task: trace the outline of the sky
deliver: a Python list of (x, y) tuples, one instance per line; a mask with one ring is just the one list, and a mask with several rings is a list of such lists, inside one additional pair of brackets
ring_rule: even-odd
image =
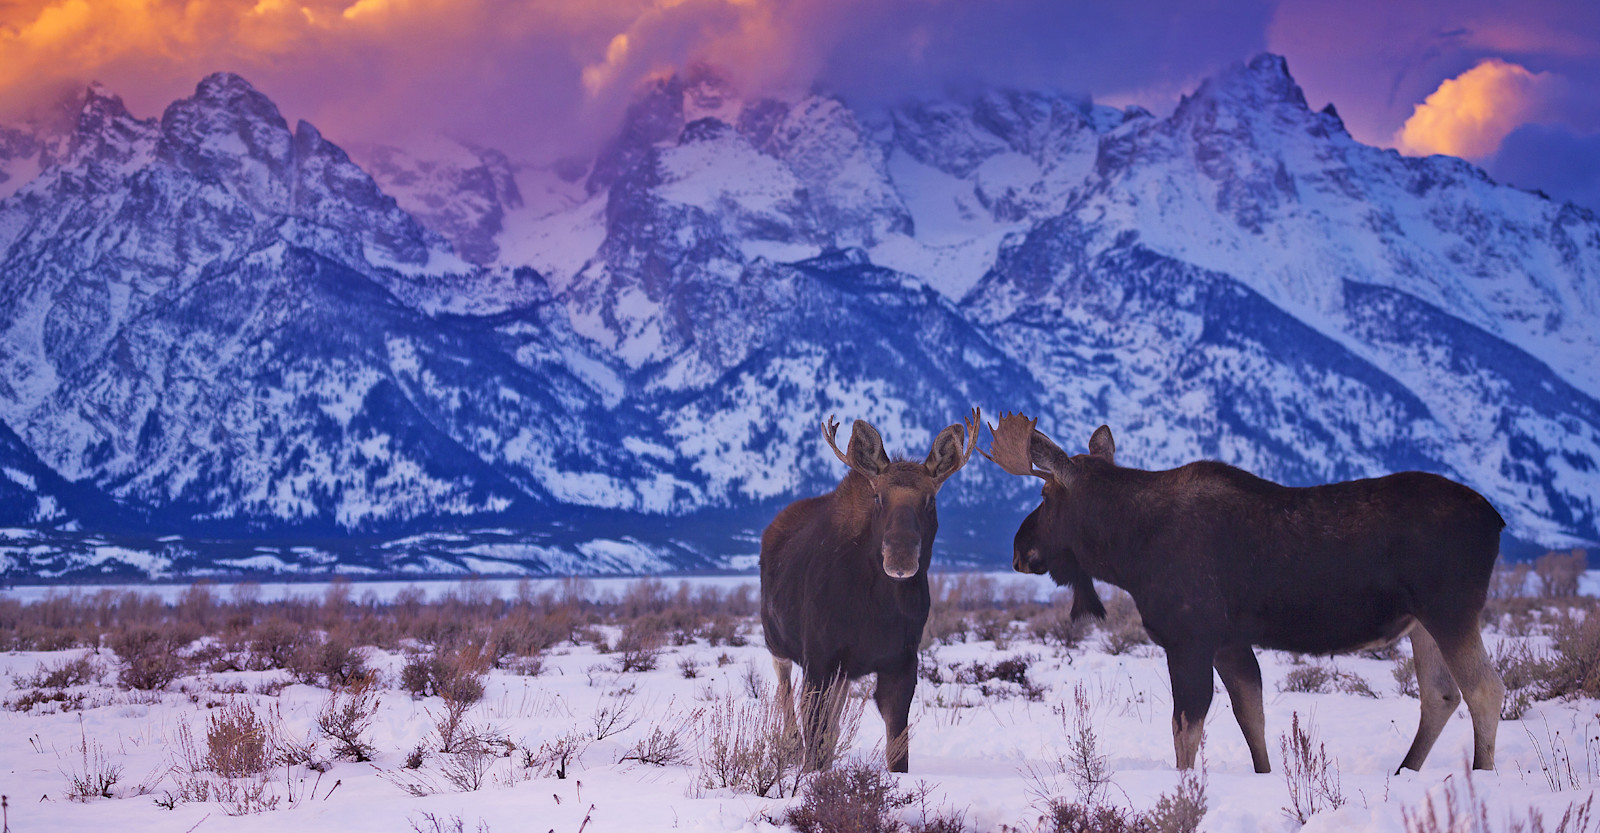
[(1332, 101), (1357, 140), (1411, 154), (1450, 153), (1484, 165), (1496, 179), (1600, 208), (1600, 4), (1590, 0), (1408, 2), (1404, 0), (1129, 0), (529, 0), (0, 0), (0, 125), (98, 79), (140, 116), (157, 115), (212, 71), (237, 71), (274, 100), (290, 120), (306, 118), (339, 144), (404, 143), (409, 136), (440, 132), (530, 161), (591, 150), (609, 134), (640, 84), (697, 60), (723, 68), (747, 94), (826, 91), (856, 103), (882, 103), (991, 85), (1050, 88), (1164, 114), (1208, 75), (1265, 50), (1283, 55), (1314, 109)]

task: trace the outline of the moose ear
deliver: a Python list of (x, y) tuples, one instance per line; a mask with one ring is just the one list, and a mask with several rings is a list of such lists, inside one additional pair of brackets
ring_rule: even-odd
[(1074, 467), (1068, 455), (1063, 451), (1046, 435), (1033, 428), (1029, 449), (1031, 463), (1036, 470), (1047, 474), (1058, 483), (1064, 486), (1071, 486), (1073, 478)]
[(1089, 442), (1089, 451), (1091, 455), (1103, 458), (1109, 462), (1114, 462), (1115, 444), (1111, 431), (1107, 425), (1101, 425), (1093, 434)]
[(858, 419), (853, 423), (852, 434), (846, 452), (847, 462), (853, 467), (864, 473), (874, 476), (881, 474), (888, 468), (889, 460), (879, 434), (870, 424)]
[(966, 430), (962, 425), (950, 425), (935, 438), (930, 452), (924, 464), (930, 476), (941, 481), (963, 466), (967, 458), (963, 453)]

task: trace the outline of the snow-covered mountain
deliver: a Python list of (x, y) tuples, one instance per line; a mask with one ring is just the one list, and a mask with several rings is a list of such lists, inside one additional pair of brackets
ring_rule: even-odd
[[(214, 74), (157, 120), (134, 119), (109, 92), (91, 87), (70, 128), (0, 130), (0, 521), (5, 573), (64, 575), (115, 569), (160, 573), (237, 569), (640, 571), (727, 564), (782, 502), (829, 488), (842, 474), (816, 428), (825, 414), (874, 421), (892, 449), (913, 457), (971, 406), (1034, 412), (1067, 448), (1109, 421), (1125, 462), (1153, 469), (1211, 456), (1296, 484), (1420, 467), (1459, 478), (1487, 494), (1521, 540), (1553, 546), (1600, 540), (1595, 496), (1600, 493), (1600, 223), (1592, 213), (1495, 183), (1460, 159), (1409, 159), (1353, 141), (1331, 108), (1313, 113), (1279, 57), (1264, 55), (1207, 81), (1167, 119), (1050, 93), (994, 90), (967, 98), (862, 110), (822, 94), (787, 101), (741, 97), (733, 82), (699, 66), (644, 90), (615, 138), (590, 161), (527, 166), (498, 151), (445, 143), (358, 149), (361, 167), (304, 121), (292, 131), (272, 103), (236, 75)], [(1003, 562), (1028, 486), (976, 462), (946, 487), (946, 553)]]

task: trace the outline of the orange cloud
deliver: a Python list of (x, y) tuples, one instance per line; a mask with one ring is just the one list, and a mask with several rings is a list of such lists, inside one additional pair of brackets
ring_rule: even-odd
[(1445, 154), (1471, 159), (1483, 159), (1497, 151), (1503, 139), (1518, 127), (1536, 119), (1545, 106), (1558, 82), (1550, 73), (1534, 73), (1519, 65), (1489, 58), (1454, 79), (1447, 79), (1419, 105), (1394, 137), (1395, 144), (1401, 152), (1412, 155)]
[[(1190, 77), (1260, 48), (1254, 32), (1265, 20), (1258, 0), (1243, 0), (1242, 10), (1197, 9), (1179, 0), (1153, 0), (1169, 11), (1084, 0), (1009, 0), (999, 3), (934, 0), (0, 0), (0, 124), (8, 124), (69, 90), (98, 79), (138, 116), (157, 116), (170, 102), (191, 94), (198, 79), (217, 71), (238, 72), (274, 101), (288, 119), (308, 119), (339, 144), (403, 143), (410, 133), (443, 133), (501, 149), (521, 160), (587, 151), (610, 135), (641, 82), (699, 62), (724, 69), (747, 96), (822, 88), (879, 102), (981, 82), (1108, 93), (1145, 88), (1153, 77)], [(1059, 46), (1086, 31), (1097, 36), (1069, 51)], [(1162, 53), (1160, 62), (1135, 58)]]

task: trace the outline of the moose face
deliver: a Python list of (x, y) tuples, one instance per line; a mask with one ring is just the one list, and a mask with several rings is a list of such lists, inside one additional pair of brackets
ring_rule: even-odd
[[(872, 540), (877, 541), (883, 572), (892, 579), (905, 580), (926, 571), (931, 560), (932, 544), (938, 527), (936, 496), (944, 481), (967, 463), (975, 446), (979, 415), (976, 408), (966, 425), (950, 425), (936, 437), (929, 455), (922, 464), (907, 461), (889, 462), (877, 430), (862, 420), (855, 421), (847, 451), (840, 453), (836, 444), (837, 422), (824, 422), (824, 436), (840, 460), (866, 479), (870, 492), (870, 505), (851, 505), (853, 510), (867, 512)], [(865, 503), (868, 490), (854, 490), (845, 499)]]
[[(1050, 575), (1058, 586), (1072, 586), (1074, 590), (1073, 616), (1105, 615), (1091, 579), (1068, 544), (1070, 537), (1067, 525), (1078, 457), (1069, 457), (1043, 434), (1034, 429), (1034, 421), (1018, 415), (1004, 415), (997, 430), (991, 426), (995, 441), (990, 458), (1011, 474), (1039, 476), (1044, 482), (1041, 492), (1041, 503), (1023, 520), (1014, 538), (1013, 566), (1017, 572)], [(1115, 446), (1109, 427), (1101, 426), (1090, 439), (1088, 455), (1114, 464)]]
[(874, 483), (872, 519), (873, 538), (880, 541), (883, 570), (888, 577), (904, 580), (927, 568), (925, 556), (931, 557), (932, 544), (938, 527), (936, 500), (937, 486), (924, 467), (914, 463), (897, 463)]

